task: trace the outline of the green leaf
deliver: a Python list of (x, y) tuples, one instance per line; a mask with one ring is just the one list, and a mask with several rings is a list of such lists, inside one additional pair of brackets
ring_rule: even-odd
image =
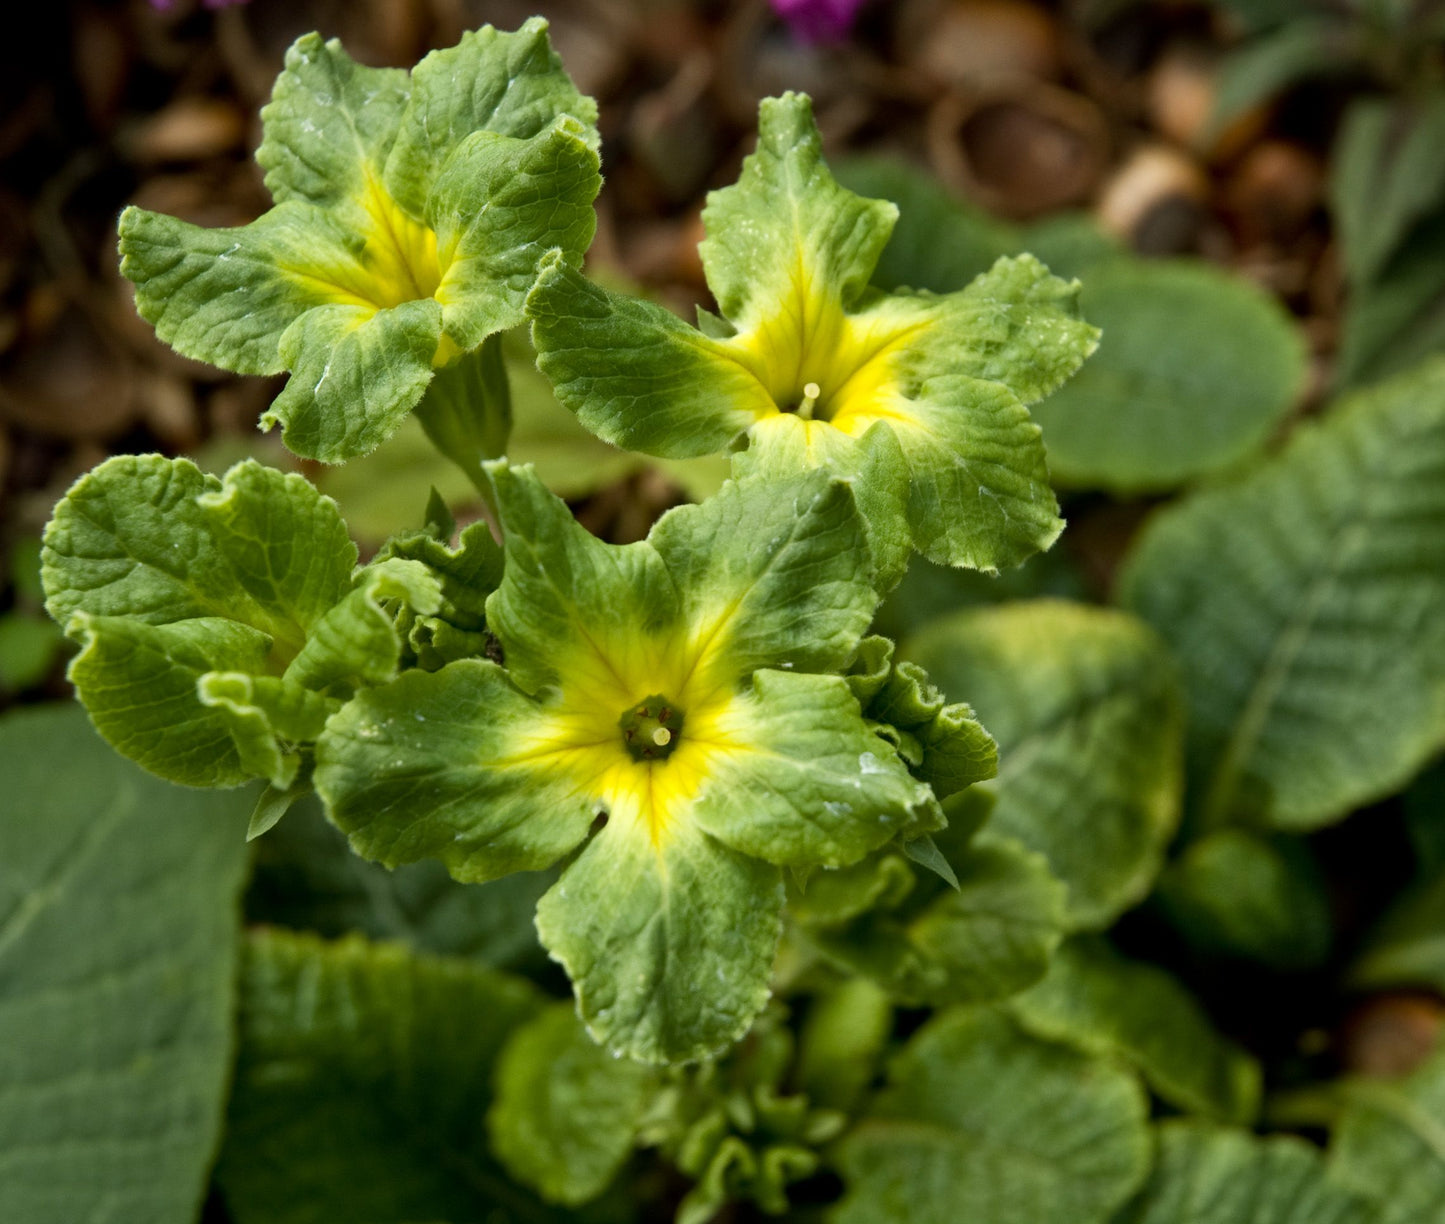
[(351, 591), (312, 626), (307, 642), (286, 669), (285, 680), (316, 690), (330, 690), (348, 698), (360, 684), (383, 684), (395, 678), (401, 663), (401, 647), (391, 610), (399, 605), (421, 615), (433, 615), (441, 610), (441, 583), (423, 563), (399, 558), (380, 559), (356, 572)]
[(902, 287), (941, 293), (955, 292), (992, 267), (998, 258), (1027, 249), (1019, 228), (999, 220), (957, 198), (931, 175), (899, 161), (870, 157), (848, 157), (836, 167), (836, 176), (843, 187), (862, 196), (891, 200), (897, 205), (898, 218), (871, 274), (871, 284), (889, 292)]
[(155, 625), (202, 617), (223, 617), (249, 626), (290, 648), (298, 650), (306, 629), (346, 591), (357, 555), (332, 501), (322, 497), (299, 475), (282, 473), (249, 461), (233, 467), (222, 481), (204, 474), (188, 460), (146, 456), (114, 456), (78, 480), (58, 506), (46, 531), (42, 559), (48, 611), (62, 624), (76, 613), (129, 618)]
[(431, 52), (412, 71), (410, 102), (402, 119), (385, 169), (386, 186), (397, 201), (416, 216), (422, 216), (447, 157), (471, 132), (486, 131), (525, 141), (550, 127), (559, 115), (568, 115), (591, 127), (597, 120), (596, 102), (577, 91), (548, 42), (546, 19), (534, 16), (511, 34), (486, 26), (464, 33), (456, 46)]
[(269, 104), (262, 108), (263, 139), (255, 157), (266, 173), (265, 185), (278, 204), (293, 198), (323, 208), (347, 209), (364, 193), (367, 177), (376, 177), (384, 166), (410, 95), (409, 75), (402, 69), (365, 67), (350, 59), (336, 38), (324, 42), (319, 34), (311, 33), (299, 38), (286, 52), (283, 71), (276, 79)]
[[(866, 718), (881, 726), (874, 728), (899, 747), (914, 774), (928, 783), (940, 801), (997, 773), (997, 745), (965, 703), (944, 704), (946, 700), (917, 663), (893, 661), (894, 643), (882, 637), (870, 637), (860, 644), (858, 658), (848, 679)], [(901, 746), (906, 736), (912, 755)], [(858, 674), (864, 665), (868, 674)]]
[(896, 1002), (906, 1006), (989, 1002), (1008, 997), (1040, 980), (1063, 933), (1064, 889), (1048, 870), (1042, 858), (1005, 839), (993, 839), (972, 847), (952, 862), (958, 879), (956, 890), (939, 881), (932, 889), (916, 888), (897, 912), (879, 909), (845, 926), (810, 932), (810, 937), (830, 959), (879, 983)]
[(1099, 351), (1067, 386), (1033, 411), (1047, 444), (1050, 470), (1060, 482), (1126, 493), (1161, 490), (1232, 464), (1261, 447), (1302, 393), (1307, 373), (1305, 343), (1291, 317), (1268, 295), (1203, 263), (1116, 261), (1091, 269), (1080, 297), (1080, 310), (1105, 333)]
[(1360, 387), (1400, 374), (1445, 349), (1445, 211), (1419, 225), (1391, 259), (1370, 282), (1353, 287), (1346, 302), (1336, 374), (1337, 385), (1343, 389)]
[(1347, 1086), (1348, 1105), (1333, 1133), (1328, 1169), (1333, 1182), (1371, 1202), (1377, 1210), (1370, 1224), (1408, 1224), (1436, 1218), (1445, 1207), (1445, 1075), (1445, 1055), (1439, 1051), (1404, 1081), (1360, 1080)]
[(1355, 100), (1348, 108), (1334, 149), (1330, 199), (1339, 229), (1346, 275), (1353, 285), (1364, 285), (1375, 278), (1418, 222), (1445, 206), (1445, 167), (1437, 153), (1445, 139), (1445, 97), (1433, 92), (1417, 103), (1378, 97)]
[(17, 694), (43, 681), (64, 653), (65, 643), (63, 634), (55, 624), (40, 617), (17, 612), (0, 615), (0, 693)]
[(488, 1152), (484, 1122), (496, 1060), (511, 1031), (538, 1012), (543, 1000), (530, 983), (459, 961), (414, 955), (397, 945), (372, 945), (356, 936), (333, 944), (279, 931), (261, 931), (247, 939), (241, 977), (240, 1049), (217, 1179), (236, 1224), (315, 1224), (340, 1218), (395, 1224), (443, 1219), (531, 1221), (553, 1218), (531, 1195), (508, 1181)]
[(1317, 828), (1401, 787), (1440, 745), (1445, 725), (1445, 447), (1445, 362), (1435, 362), (1336, 406), (1321, 423), (1301, 427), (1282, 454), (1241, 478), (1185, 499), (1154, 516), (1128, 558), (1119, 584), (1122, 601), (1155, 627), (1177, 654), (1188, 702), (1190, 774), (1204, 822), (1243, 821), (1291, 831)]
[(544, 945), (563, 965), (576, 988), (579, 1011), (593, 1037), (614, 1054), (648, 1062), (687, 1062), (711, 1056), (744, 1035), (769, 998), (769, 976), (780, 932), (783, 891), (778, 868), (738, 854), (685, 824), (656, 847), (611, 825), (594, 838), (538, 905), (537, 926)]
[(1330, 1182), (1318, 1149), (1290, 1136), (1259, 1138), (1246, 1133), (1193, 1122), (1170, 1121), (1158, 1127), (1160, 1156), (1146, 1187), (1138, 1199), (1117, 1218), (1117, 1224), (1376, 1224), (1374, 1208)]
[(537, 970), (547, 963), (532, 923), (536, 902), (555, 879), (555, 872), (521, 873), (482, 886), (456, 883), (439, 862), (428, 860), (389, 870), (366, 861), (351, 851), (344, 836), (324, 819), (319, 801), (310, 796), (301, 800), (285, 822), (270, 832), (254, 847), (255, 861), (247, 901), (247, 921), (312, 931), (333, 939), (354, 931), (375, 939), (401, 940), (421, 951), (468, 958), (497, 968)]
[[(57, 507), (45, 535), (43, 576), (50, 612), (83, 647), (68, 673), (101, 732), (116, 749), (164, 778), (192, 785), (229, 786), (260, 775), (282, 791), (292, 785), (302, 762), (296, 744), (313, 742), (334, 706), (296, 677), (276, 675), (294, 661), (312, 658), (355, 627), (351, 607), (344, 599), (357, 553), (334, 506), (299, 475), (282, 473), (248, 461), (232, 467), (223, 480), (204, 475), (190, 461), (127, 455), (109, 460), (78, 481)], [(365, 678), (376, 659), (352, 657), (353, 672), (334, 669), (316, 687)], [(399, 649), (387, 621), (392, 668)], [(363, 570), (363, 587), (376, 581)]]
[[(1369, 937), (1349, 976), (1350, 983), (1354, 988), (1374, 991), (1403, 987), (1421, 987), (1445, 993), (1445, 872), (1417, 884), (1392, 904)], [(1438, 828), (1440, 808), (1429, 811), (1429, 826)]]
[(1145, 1095), (1132, 1076), (1111, 1064), (1027, 1037), (1002, 1015), (986, 1010), (952, 1009), (925, 1024), (892, 1065), (889, 1086), (839, 1146), (836, 1158), (848, 1191), (832, 1217), (838, 1224), (862, 1224), (882, 1220), (906, 1220), (913, 1224), (1038, 1224), (1043, 1221), (1104, 1224), (1146, 1177), (1150, 1152)]
[(800, 1034), (796, 1082), (817, 1106), (855, 1112), (874, 1077), (892, 1029), (893, 1008), (885, 993), (874, 983), (863, 977), (852, 977), (815, 996), (810, 1003)]
[(558, 1004), (522, 1026), (504, 1048), (495, 1074), (496, 1095), (486, 1119), (493, 1151), (512, 1176), (550, 1201), (572, 1206), (592, 1200), (608, 1186), (634, 1149), (645, 1106), (656, 1086), (655, 1074), (639, 1064), (610, 1056), (589, 1037), (569, 1005)]
[(1291, 88), (1311, 78), (1342, 73), (1358, 65), (1362, 50), (1348, 22), (1333, 16), (1313, 17), (1290, 11), (1286, 24), (1255, 37), (1230, 52), (1221, 65), (1216, 82), (1209, 132), (1218, 133), (1249, 110), (1273, 100)]
[(1070, 927), (1100, 928), (1144, 897), (1161, 866), (1164, 850), (1178, 823), (1181, 776), (1182, 713), (1171, 666), (1157, 638), (1132, 618), (1118, 612), (1055, 601), (1039, 601), (965, 611), (933, 623), (904, 645), (904, 653), (920, 662), (949, 696), (968, 699), (999, 744), (998, 802), (989, 827), (1042, 853), (1069, 889), (1067, 916)]
[(1122, 958), (1101, 939), (1087, 937), (1066, 942), (1056, 953), (1042, 982), (1009, 1002), (1011, 1012), (1027, 1032), (1102, 1057), (1118, 1058), (1135, 1068), (1159, 1097), (1177, 1108), (1223, 1122), (1249, 1125), (1258, 1111), (1261, 1085), (1261, 1067), (1245, 1050), (1218, 1033), (1197, 1001), (1168, 973), (1152, 965)]
[(30, 1224), (64, 1224), (104, 1218), (117, 1224), (192, 1224), (199, 1212), (220, 1127), (230, 1058), (238, 898), (245, 870), (244, 827), (250, 796), (210, 796), (169, 787), (122, 762), (92, 734), (81, 711), (68, 706), (30, 709), (0, 719), (0, 774), (5, 780), (5, 817), (0, 826), (0, 1105), (0, 1218)]
[(1266, 839), (1238, 829), (1223, 829), (1207, 835), (1190, 846), (1161, 876), (1158, 895), (1165, 912), (1190, 942), (1207, 951), (1242, 957), (1287, 971), (1313, 967), (1326, 959), (1332, 938), (1332, 919), (1323, 876), (1305, 844), (1296, 839)]

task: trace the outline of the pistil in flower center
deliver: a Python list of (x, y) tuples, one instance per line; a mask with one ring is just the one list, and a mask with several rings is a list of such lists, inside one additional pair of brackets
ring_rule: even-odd
[(660, 695), (653, 695), (624, 711), (618, 721), (623, 743), (634, 761), (644, 762), (665, 760), (678, 745), (683, 722), (683, 713), (668, 699)]

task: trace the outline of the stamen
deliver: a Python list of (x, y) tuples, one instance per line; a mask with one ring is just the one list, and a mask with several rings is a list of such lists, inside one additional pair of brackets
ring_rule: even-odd
[(817, 382), (808, 382), (803, 389), (803, 399), (796, 410), (796, 414), (803, 419), (811, 419), (817, 402), (821, 395), (821, 388)]

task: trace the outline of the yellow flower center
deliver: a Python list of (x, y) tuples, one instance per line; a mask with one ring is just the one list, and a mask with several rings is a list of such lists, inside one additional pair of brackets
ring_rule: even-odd
[[(433, 298), (445, 302), (444, 282), (455, 252), (439, 248), (437, 233), (402, 210), (374, 175), (368, 174), (365, 188), (358, 201), (365, 220), (359, 231), (365, 242), (358, 253), (313, 262), (293, 269), (312, 291), (328, 301), (367, 308), (372, 311), (394, 308), (407, 302)], [(444, 335), (432, 362), (437, 366), (445, 365), (459, 353), (455, 345)]]
[(744, 749), (738, 736), (741, 695), (722, 658), (716, 629), (691, 630), (681, 626), (651, 634), (631, 626), (598, 624), (579, 632), (579, 646), (557, 662), (563, 686), (538, 719), (519, 731), (512, 751), (502, 764), (537, 765), (570, 776), (579, 792), (591, 796), (608, 816), (610, 829), (646, 838), (657, 847), (708, 782), (721, 761)]
[(859, 436), (878, 419), (901, 417), (896, 405), (901, 395), (898, 360), (914, 336), (927, 325), (919, 304), (906, 299), (883, 298), (858, 314), (847, 314), (838, 295), (813, 284), (800, 266), (791, 283), (791, 290), (769, 316), (719, 344), (758, 379), (778, 413), (795, 413), (807, 420), (823, 422), (852, 436)]

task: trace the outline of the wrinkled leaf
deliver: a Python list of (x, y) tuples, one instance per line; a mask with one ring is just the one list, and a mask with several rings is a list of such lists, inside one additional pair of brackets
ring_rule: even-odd
[(1164, 848), (1176, 827), (1179, 814), (1181, 713), (1171, 666), (1155, 636), (1135, 620), (1118, 612), (1055, 601), (1035, 601), (967, 611), (936, 621), (905, 643), (904, 654), (918, 660), (952, 699), (969, 701), (999, 743), (998, 802), (989, 829), (1019, 840), (1046, 857), (1052, 871), (1069, 886), (1068, 921), (1074, 927), (1099, 928), (1144, 896), (1161, 866)]
[(399, 1224), (448, 1219), (528, 1222), (550, 1218), (536, 1199), (508, 1180), (489, 1154), (484, 1123), (496, 1059), (513, 1028), (539, 1012), (543, 999), (531, 984), (466, 962), (414, 955), (398, 945), (373, 945), (356, 936), (334, 943), (280, 931), (261, 931), (246, 940), (240, 986), (240, 1051), (217, 1179), (237, 1224), (320, 1224), (340, 1218)]
[(1109, 1063), (1027, 1037), (998, 1012), (958, 1009), (939, 1014), (920, 1030), (893, 1063), (889, 1086), (841, 1144), (836, 1158), (848, 1191), (832, 1217), (838, 1224), (868, 1224), (883, 1220), (906, 1220), (913, 1224), (1038, 1224), (1042, 1221), (1104, 1224), (1146, 1177), (1150, 1151), (1145, 1095), (1132, 1076)]
[(1178, 1108), (1222, 1121), (1248, 1125), (1258, 1110), (1261, 1084), (1260, 1065), (1244, 1050), (1217, 1032), (1199, 1003), (1169, 973), (1151, 964), (1122, 958), (1101, 939), (1086, 937), (1066, 942), (1054, 955), (1044, 981), (1010, 1001), (1010, 1010), (1028, 1032), (1093, 1054), (1116, 1057), (1132, 1065), (1161, 1098)]
[(1204, 822), (1245, 821), (1287, 830), (1315, 829), (1401, 787), (1445, 739), (1445, 362), (1437, 361), (1335, 406), (1322, 422), (1301, 427), (1281, 454), (1243, 477), (1184, 499), (1157, 514), (1135, 544), (1120, 580), (1121, 601), (1155, 627), (1177, 656), (1188, 702), (1190, 777)]

